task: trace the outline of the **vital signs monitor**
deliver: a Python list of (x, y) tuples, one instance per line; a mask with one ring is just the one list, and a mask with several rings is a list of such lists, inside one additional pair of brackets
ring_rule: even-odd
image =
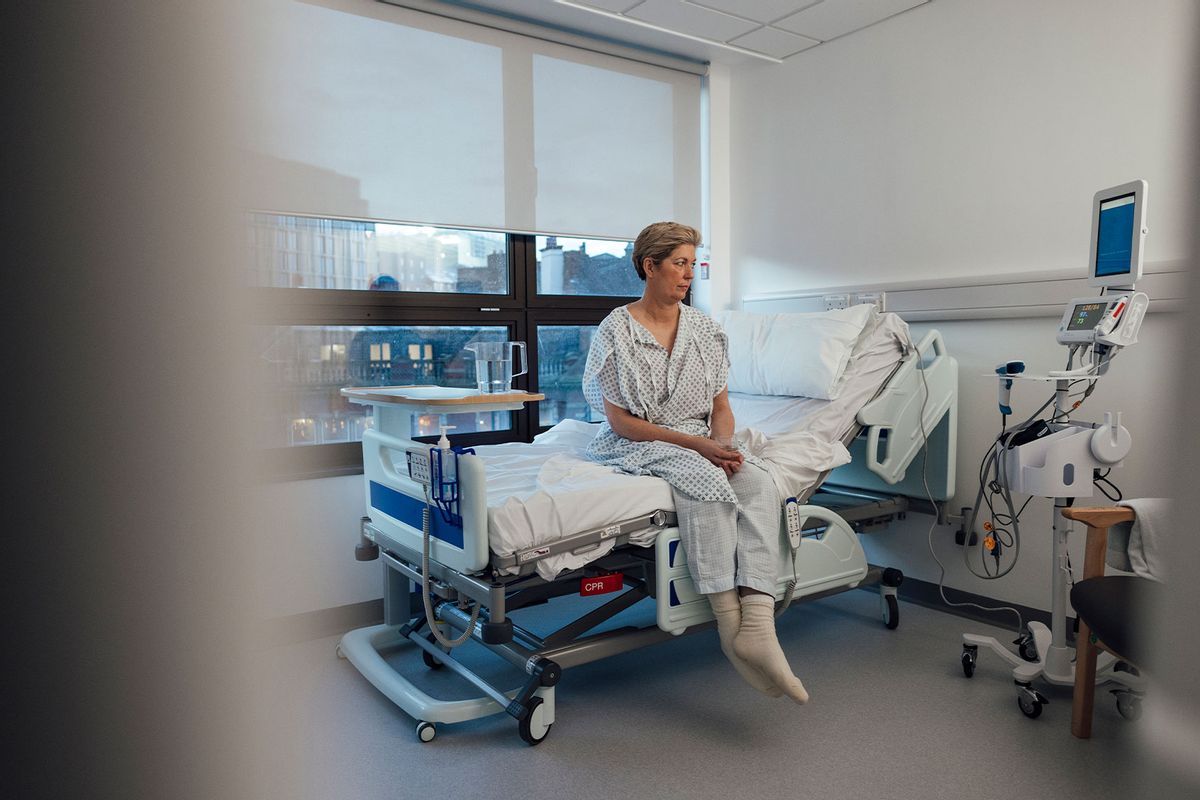
[(1100, 287), (1130, 287), (1142, 276), (1142, 244), (1147, 231), (1145, 227), (1147, 183), (1141, 179), (1096, 192), (1092, 206), (1090, 269), (1090, 285)]
[(1134, 291), (1134, 284), (1142, 276), (1142, 245), (1145, 234), (1147, 183), (1142, 179), (1096, 192), (1092, 205), (1092, 226), (1089, 284), (1103, 289), (1102, 296), (1073, 298), (1068, 304), (1058, 327), (1057, 342), (1070, 346), (1100, 346), (1104, 348), (1129, 346), (1137, 341), (1137, 333), (1148, 307), (1148, 298), (1145, 293)]

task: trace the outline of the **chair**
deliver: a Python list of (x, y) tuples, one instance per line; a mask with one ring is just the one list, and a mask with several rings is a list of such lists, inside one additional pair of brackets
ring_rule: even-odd
[(1112, 525), (1131, 522), (1136, 518), (1134, 510), (1127, 507), (1101, 507), (1097, 508), (1067, 508), (1062, 511), (1064, 517), (1084, 523), (1087, 527), (1083, 579), (1072, 588), (1070, 597), (1079, 619), (1079, 630), (1076, 641), (1076, 661), (1071, 728), (1077, 738), (1090, 738), (1092, 724), (1098, 650), (1104, 650), (1117, 658), (1140, 668), (1146, 664), (1146, 643), (1140, 635), (1144, 629), (1145, 610), (1153, 604), (1162, 585), (1148, 579), (1130, 575), (1104, 576), (1108, 531)]

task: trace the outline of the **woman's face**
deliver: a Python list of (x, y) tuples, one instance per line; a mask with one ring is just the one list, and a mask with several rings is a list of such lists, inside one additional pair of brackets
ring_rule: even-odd
[(693, 278), (696, 259), (696, 247), (686, 244), (678, 247), (666, 258), (656, 264), (651, 262), (644, 268), (647, 276), (647, 287), (656, 295), (665, 299), (669, 298), (680, 303), (687, 293)]

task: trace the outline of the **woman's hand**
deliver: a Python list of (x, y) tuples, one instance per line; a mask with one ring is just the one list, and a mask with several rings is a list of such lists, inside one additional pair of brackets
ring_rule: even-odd
[(739, 453), (734, 445), (734, 417), (729, 403), (727, 389), (723, 389), (713, 397), (713, 404), (710, 416), (710, 438), (727, 451), (732, 450), (736, 455), (736, 461), (713, 462), (724, 469), (728, 478), (739, 470), (743, 462), (743, 456)]
[[(721, 467), (728, 477), (740, 470), (744, 459), (741, 453), (732, 446), (732, 438), (730, 434), (726, 443), (710, 437), (694, 436), (656, 425), (633, 415), (627, 410), (615, 405), (605, 398), (604, 407), (609, 424), (618, 435), (633, 441), (660, 441), (694, 450), (715, 465)], [(732, 431), (732, 416), (730, 415), (728, 428)]]
[(706, 437), (696, 437), (691, 447), (716, 466), (721, 467), (728, 477), (741, 469), (744, 458), (739, 451), (714, 439)]

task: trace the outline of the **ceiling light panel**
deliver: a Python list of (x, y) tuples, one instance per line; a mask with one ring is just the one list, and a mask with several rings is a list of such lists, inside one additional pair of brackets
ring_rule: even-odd
[(731, 44), (781, 59), (820, 44), (819, 41), (769, 27), (764, 27), (732, 40)]
[[(770, 23), (816, 4), (822, 0), (690, 0), (693, 4), (765, 23)], [(585, 0), (589, 3), (593, 0)]]
[(690, 35), (720, 42), (726, 42), (759, 27), (759, 24), (678, 0), (647, 0), (628, 12), (627, 16), (665, 28)]
[(800, 11), (777, 22), (774, 26), (811, 38), (826, 41), (862, 28), (906, 10), (922, 4), (928, 0), (823, 0), (823, 2)]

